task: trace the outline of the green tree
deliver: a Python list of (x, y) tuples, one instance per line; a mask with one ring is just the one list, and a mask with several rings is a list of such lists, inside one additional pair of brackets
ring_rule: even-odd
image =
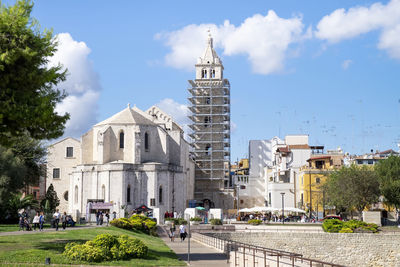
[(66, 72), (61, 65), (54, 67), (48, 67), (49, 58), (56, 52), (57, 43), (54, 38), (51, 30), (41, 31), (37, 21), (30, 17), (33, 5), (29, 0), (18, 0), (14, 6), (6, 6), (0, 3), (0, 145), (10, 146), (11, 137), (24, 135), (28, 133), (32, 138), (37, 140), (57, 138), (63, 134), (64, 126), (70, 115), (60, 115), (55, 112), (56, 104), (63, 100), (65, 93), (56, 88), (58, 83), (65, 80)]
[(0, 214), (13, 214), (17, 211), (13, 209), (13, 205), (9, 205), (9, 201), (15, 199), (15, 194), (19, 193), (23, 188), (33, 184), (38, 184), (39, 177), (44, 174), (44, 170), (42, 168), (43, 161), (47, 151), (41, 143), (26, 136), (22, 136), (17, 138), (14, 138), (12, 147), (8, 148), (0, 146)]
[(12, 194), (12, 195), (10, 199), (8, 200), (7, 207), (6, 216), (9, 221), (16, 221), (18, 217), (17, 211), (21, 209), (25, 209), (29, 207), (36, 209), (38, 208), (38, 203), (34, 198), (32, 195), (27, 195), (23, 196), (23, 194), (19, 192), (20, 193)]
[(381, 192), (384, 197), (384, 202), (395, 207), (398, 213), (400, 209), (400, 157), (391, 155), (389, 158), (379, 161), (375, 167), (376, 172), (378, 174)]
[(26, 167), (21, 159), (15, 156), (11, 149), (8, 149), (0, 146), (0, 212), (4, 212), (6, 209), (8, 200), (11, 199), (13, 193), (17, 192), (23, 185), (23, 178), (28, 172)]
[(335, 206), (337, 210), (345, 210), (349, 212), (353, 209), (355, 209), (360, 213), (370, 204), (377, 202), (380, 195), (379, 184), (377, 175), (373, 169), (367, 166), (359, 166), (353, 165), (349, 167), (344, 167), (332, 173), (328, 178), (325, 184), (324, 188), (328, 204)]
[(41, 203), (41, 207), (47, 212), (45, 213), (51, 213), (55, 212), (57, 206), (59, 206), (60, 202), (60, 201), (55, 190), (52, 184), (51, 183), (47, 190), (45, 198), (43, 199)]

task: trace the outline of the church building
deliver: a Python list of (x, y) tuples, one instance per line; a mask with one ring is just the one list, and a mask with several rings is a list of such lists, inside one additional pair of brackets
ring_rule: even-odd
[(124, 110), (105, 120), (96, 124), (78, 140), (71, 138), (64, 139), (48, 147), (47, 187), (52, 184), (60, 200), (60, 212), (66, 212), (77, 218), (93, 219), (95, 211), (99, 209), (111, 213), (116, 212), (117, 217), (123, 217), (126, 213), (130, 214), (137, 207), (145, 205), (152, 209), (154, 217), (162, 221), (165, 211), (183, 213), (194, 193), (194, 163), (189, 154), (189, 144), (184, 140), (182, 128), (168, 115), (154, 105), (145, 112), (134, 106), (133, 108), (128, 105)]

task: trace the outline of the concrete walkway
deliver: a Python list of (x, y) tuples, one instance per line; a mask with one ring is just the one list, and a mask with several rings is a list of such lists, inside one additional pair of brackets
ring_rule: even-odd
[(160, 237), (176, 254), (179, 258), (187, 263), (191, 266), (197, 266), (202, 267), (206, 266), (219, 267), (228, 267), (227, 259), (225, 254), (221, 253), (214, 249), (197, 242), (192, 239), (190, 241), (190, 263), (187, 262), (188, 256), (188, 239), (182, 242), (178, 236), (172, 243), (165, 229), (159, 226), (158, 233)]

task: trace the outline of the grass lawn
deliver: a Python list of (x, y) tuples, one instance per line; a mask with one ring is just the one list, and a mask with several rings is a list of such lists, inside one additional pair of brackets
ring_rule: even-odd
[(178, 260), (175, 254), (160, 238), (113, 227), (103, 227), (99, 228), (83, 229), (47, 233), (43, 232), (34, 234), (7, 236), (0, 236), (0, 266), (24, 266), (20, 263), (28, 263), (30, 267), (33, 264), (45, 264), (45, 258), (51, 258), (51, 264), (81, 264), (90, 265), (91, 263), (82, 262), (72, 261), (62, 255), (65, 245), (70, 242), (83, 242), (93, 239), (96, 235), (106, 233), (117, 235), (126, 234), (142, 240), (149, 248), (149, 252), (147, 258), (143, 259), (132, 259), (128, 261), (110, 261), (99, 263), (92, 263), (94, 265), (140, 266), (170, 266), (187, 265), (183, 262)]
[[(19, 231), (19, 225), (17, 224), (0, 224), (0, 232), (8, 232)], [(50, 224), (45, 224), (43, 225), (45, 229), (51, 227)], [(31, 224), (32, 229), (33, 228), (33, 224)], [(60, 227), (61, 229), (61, 224)]]

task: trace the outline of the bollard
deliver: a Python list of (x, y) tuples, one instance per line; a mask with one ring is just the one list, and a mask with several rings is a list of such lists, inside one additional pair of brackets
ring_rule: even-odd
[(51, 258), (45, 258), (45, 263), (46, 265), (50, 265), (51, 263)]

